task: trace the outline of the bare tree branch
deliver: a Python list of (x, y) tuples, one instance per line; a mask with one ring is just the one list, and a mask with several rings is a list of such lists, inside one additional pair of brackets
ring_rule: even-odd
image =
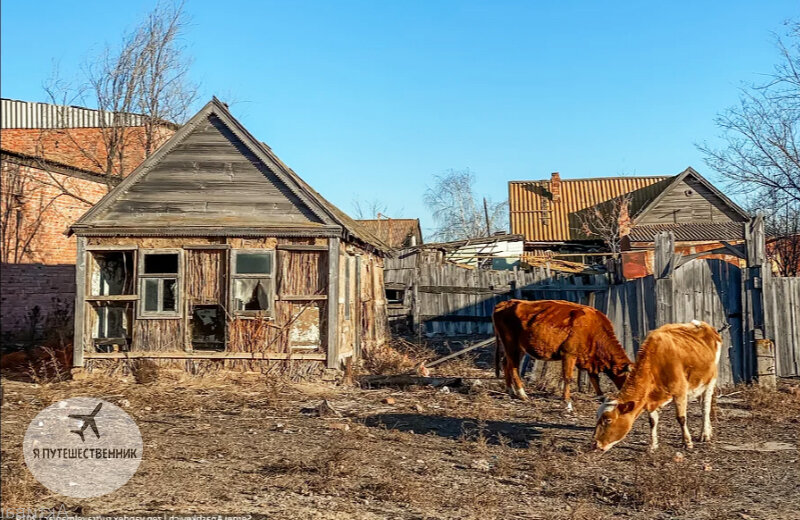
[[(482, 203), (479, 203), (474, 193), (475, 175), (467, 168), (466, 170), (449, 170), (440, 175), (434, 175), (435, 183), (433, 187), (428, 187), (424, 195), (424, 202), (432, 211), (437, 227), (432, 236), (434, 240), (448, 241), (483, 237), (487, 236), (487, 225)], [(492, 232), (507, 230), (507, 202), (492, 203), (487, 197), (489, 220), (489, 227)]]

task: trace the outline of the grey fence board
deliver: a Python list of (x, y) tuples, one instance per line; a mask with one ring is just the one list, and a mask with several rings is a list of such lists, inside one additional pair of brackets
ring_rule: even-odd
[(800, 278), (794, 277), (773, 277), (770, 281), (769, 291), (765, 291), (765, 310), (770, 318), (767, 322), (769, 328), (767, 332), (770, 339), (774, 340), (776, 352), (776, 371), (779, 376), (800, 376)]

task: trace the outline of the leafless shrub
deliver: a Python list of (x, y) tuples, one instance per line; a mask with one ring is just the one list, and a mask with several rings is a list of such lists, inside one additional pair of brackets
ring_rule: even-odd
[(159, 369), (157, 365), (153, 360), (139, 359), (132, 362), (130, 368), (136, 382), (140, 384), (150, 384), (156, 382), (159, 377)]

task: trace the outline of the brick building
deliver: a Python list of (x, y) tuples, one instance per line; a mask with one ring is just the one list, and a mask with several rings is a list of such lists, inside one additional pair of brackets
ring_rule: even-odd
[[(109, 119), (108, 115), (95, 110), (3, 99), (0, 108), (0, 167), (2, 189), (0, 204), (0, 229), (2, 236), (0, 247), (0, 333), (4, 340), (27, 342), (51, 329), (69, 330), (75, 290), (76, 239), (65, 235), (65, 230), (145, 158), (144, 131), (140, 116), (128, 115), (123, 126)], [(159, 140), (168, 138), (175, 130), (174, 125), (163, 125), (158, 128)], [(109, 142), (116, 142), (117, 152), (111, 160), (106, 150)]]

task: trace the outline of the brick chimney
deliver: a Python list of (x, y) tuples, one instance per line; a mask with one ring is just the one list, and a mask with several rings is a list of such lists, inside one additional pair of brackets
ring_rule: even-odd
[(560, 176), (558, 172), (554, 172), (551, 174), (550, 187), (550, 191), (552, 195), (552, 201), (556, 202), (560, 201), (561, 193), (561, 181)]

